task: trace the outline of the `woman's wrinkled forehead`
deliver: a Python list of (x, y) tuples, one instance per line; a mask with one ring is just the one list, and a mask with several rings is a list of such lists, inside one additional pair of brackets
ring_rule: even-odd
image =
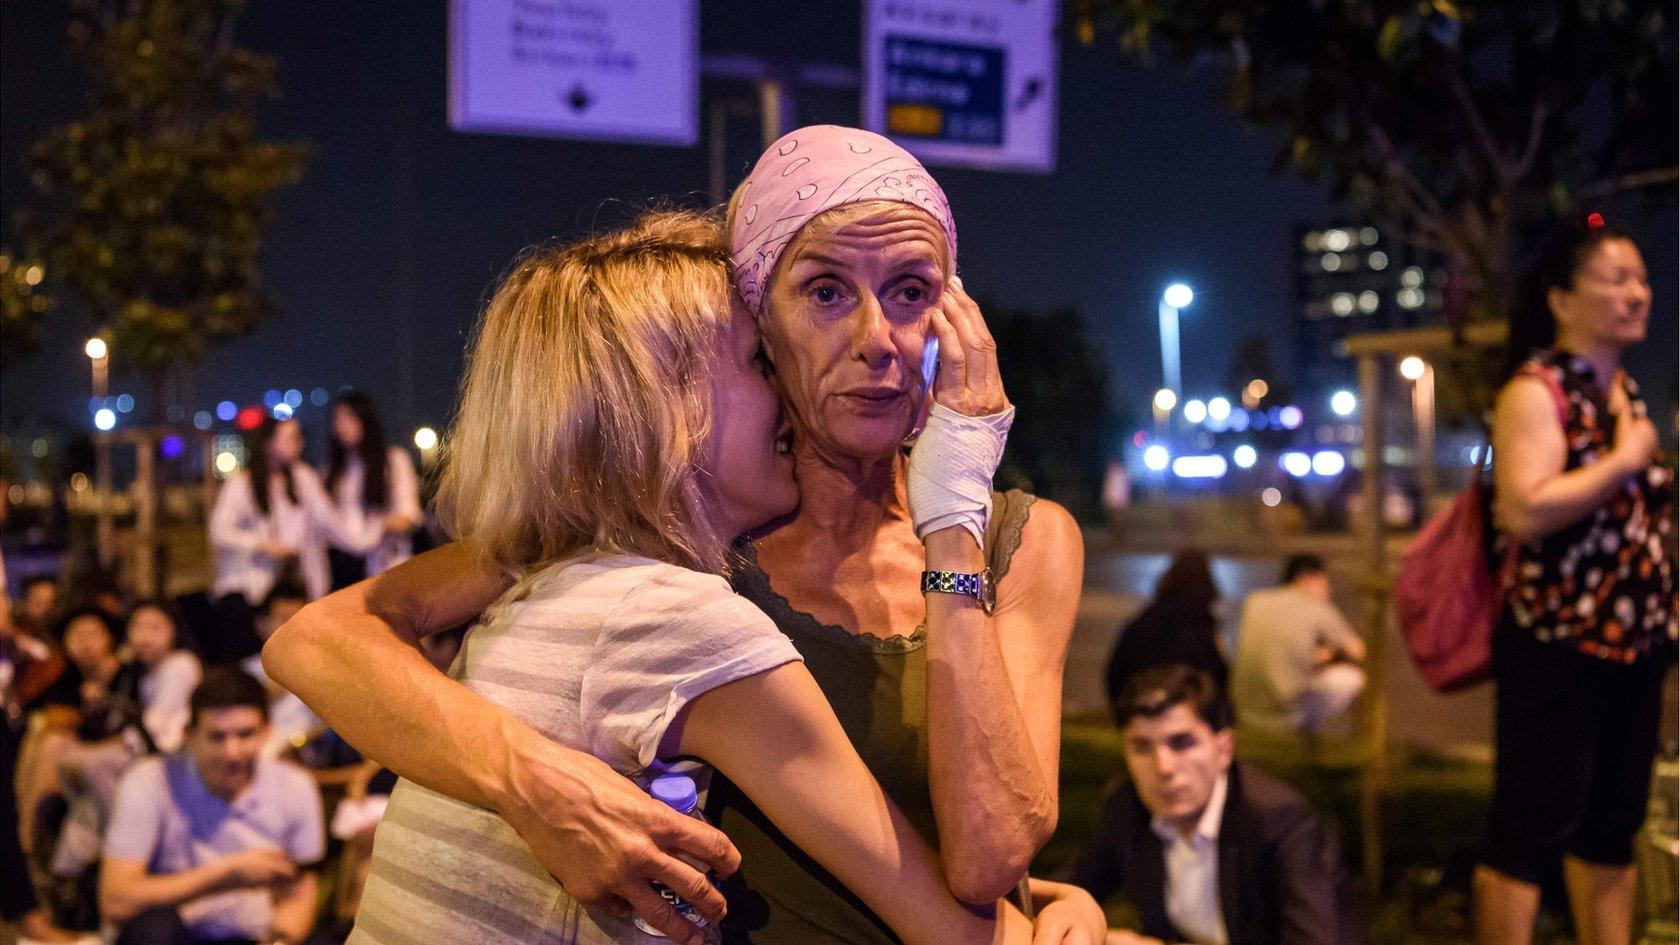
[(801, 229), (790, 243), (771, 276), (772, 281), (802, 260), (815, 259), (830, 263), (847, 256), (864, 253), (900, 264), (925, 258), (944, 273), (949, 271), (949, 249), (943, 229), (929, 214), (912, 205), (878, 201), (844, 206), (824, 212)]
[(829, 125), (797, 129), (767, 149), (734, 198), (730, 237), (737, 289), (752, 310), (760, 311), (779, 258), (806, 226), (826, 211), (848, 204), (884, 201), (907, 204), (927, 213), (945, 233), (948, 269), (954, 269), (956, 234), (950, 208), (941, 188), (914, 157), (892, 141), (868, 131)]

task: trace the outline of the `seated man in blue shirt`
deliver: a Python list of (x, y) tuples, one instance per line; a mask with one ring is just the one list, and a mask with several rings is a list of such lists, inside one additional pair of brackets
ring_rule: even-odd
[(210, 670), (192, 694), (185, 750), (181, 754), (143, 759), (125, 774), (118, 786), (106, 834), (98, 897), (105, 917), (119, 926), (118, 945), (186, 945), (192, 943), (275, 943), (297, 945), (305, 939), (315, 920), (317, 885), (312, 868), (322, 857), (325, 843), (320, 795), (312, 779), (298, 767), (258, 757), (268, 733), (268, 697), (260, 682), (234, 667)]
[(1206, 672), (1179, 665), (1146, 669), (1130, 678), (1115, 703), (1130, 779), (1109, 793), (1098, 829), (1071, 868), (1068, 879), (1101, 901), (1123, 888), (1138, 909), (1141, 932), (1110, 931), (1109, 945), (1343, 945), (1364, 940), (1350, 911), (1345, 876), (1336, 843), (1298, 793), (1243, 763), (1233, 763), (1232, 713), (1225, 696)]

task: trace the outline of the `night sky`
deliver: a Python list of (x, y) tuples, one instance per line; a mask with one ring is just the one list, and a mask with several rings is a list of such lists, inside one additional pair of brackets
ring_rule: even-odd
[[(456, 133), (446, 126), (447, 3), (349, 4), (324, 0), (255, 0), (241, 24), (242, 43), (280, 58), (282, 97), (262, 115), (268, 137), (311, 140), (317, 150), (301, 184), (283, 193), (268, 250), (267, 280), (280, 299), (280, 317), (255, 334), (217, 348), (195, 372), (194, 410), (225, 399), (255, 403), (268, 388), (365, 386), (381, 400), (389, 429), (404, 437), (416, 424), (447, 422), (467, 330), (494, 279), (522, 247), (539, 240), (572, 238), (660, 196), (699, 202), (707, 185), (707, 149), (638, 146)], [(1183, 324), (1186, 389), (1192, 395), (1216, 394), (1234, 341), (1257, 330), (1272, 334), (1286, 373), (1291, 333), (1291, 228), (1298, 223), (1346, 220), (1318, 186), (1268, 170), (1276, 144), (1219, 105), (1211, 68), (1122, 64), (1114, 47), (1068, 44), (1062, 50), (1059, 169), (1049, 176), (934, 168), (954, 207), (961, 237), (960, 267), (970, 291), (1019, 307), (1075, 306), (1108, 356), (1116, 405), (1140, 413), (1160, 379), (1154, 304), (1166, 283), (1187, 280), (1198, 295)], [(0, 41), (0, 195), (7, 222), (27, 191), (23, 162), (28, 142), (76, 113), (82, 82), (66, 51), (63, 3), (9, 7)], [(856, 1), (702, 0), (702, 50), (857, 64), (860, 13)], [(88, 323), (58, 314), (43, 349), (0, 374), (0, 429), (17, 435), (86, 422)], [(1664, 416), (1673, 417), (1676, 338), (1675, 215), (1668, 209), (1627, 220), (1641, 236), (1657, 292), (1652, 337), (1632, 362)], [(829, 91), (801, 97), (797, 122), (857, 123), (856, 94)], [(732, 124), (728, 180), (733, 187), (756, 157), (756, 118)], [(721, 95), (747, 98), (748, 86), (707, 81), (702, 88), (702, 108)], [(113, 393), (140, 387), (131, 379), (113, 383)], [(796, 21), (776, 15), (797, 5)]]

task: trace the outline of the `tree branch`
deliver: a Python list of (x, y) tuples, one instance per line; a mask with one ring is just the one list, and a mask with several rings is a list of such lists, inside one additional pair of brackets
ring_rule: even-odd
[(1532, 170), (1538, 157), (1543, 138), (1543, 130), (1550, 111), (1545, 101), (1537, 101), (1532, 109), (1528, 138), (1524, 151), (1514, 170), (1512, 182), (1520, 180), (1528, 175)]
[(1474, 136), (1500, 181), (1507, 186), (1515, 179), (1509, 159), (1503, 154), (1459, 74), (1454, 73), (1449, 76), (1449, 82), (1454, 98), (1470, 127)]

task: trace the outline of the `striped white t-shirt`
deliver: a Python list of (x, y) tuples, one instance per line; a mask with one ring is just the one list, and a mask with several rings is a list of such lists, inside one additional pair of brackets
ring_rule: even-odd
[[(630, 777), (645, 775), (655, 763), (664, 733), (688, 701), (714, 687), (801, 659), (766, 615), (732, 592), (724, 579), (646, 558), (618, 556), (577, 559), (550, 567), (493, 607), (467, 636), (450, 674), (560, 744), (589, 753)], [(510, 826), (498, 816), (400, 780), (376, 835), (371, 870), (349, 945), (434, 945), (438, 943), (594, 943), (660, 941), (635, 930), (628, 921), (583, 910), (548, 873)]]

